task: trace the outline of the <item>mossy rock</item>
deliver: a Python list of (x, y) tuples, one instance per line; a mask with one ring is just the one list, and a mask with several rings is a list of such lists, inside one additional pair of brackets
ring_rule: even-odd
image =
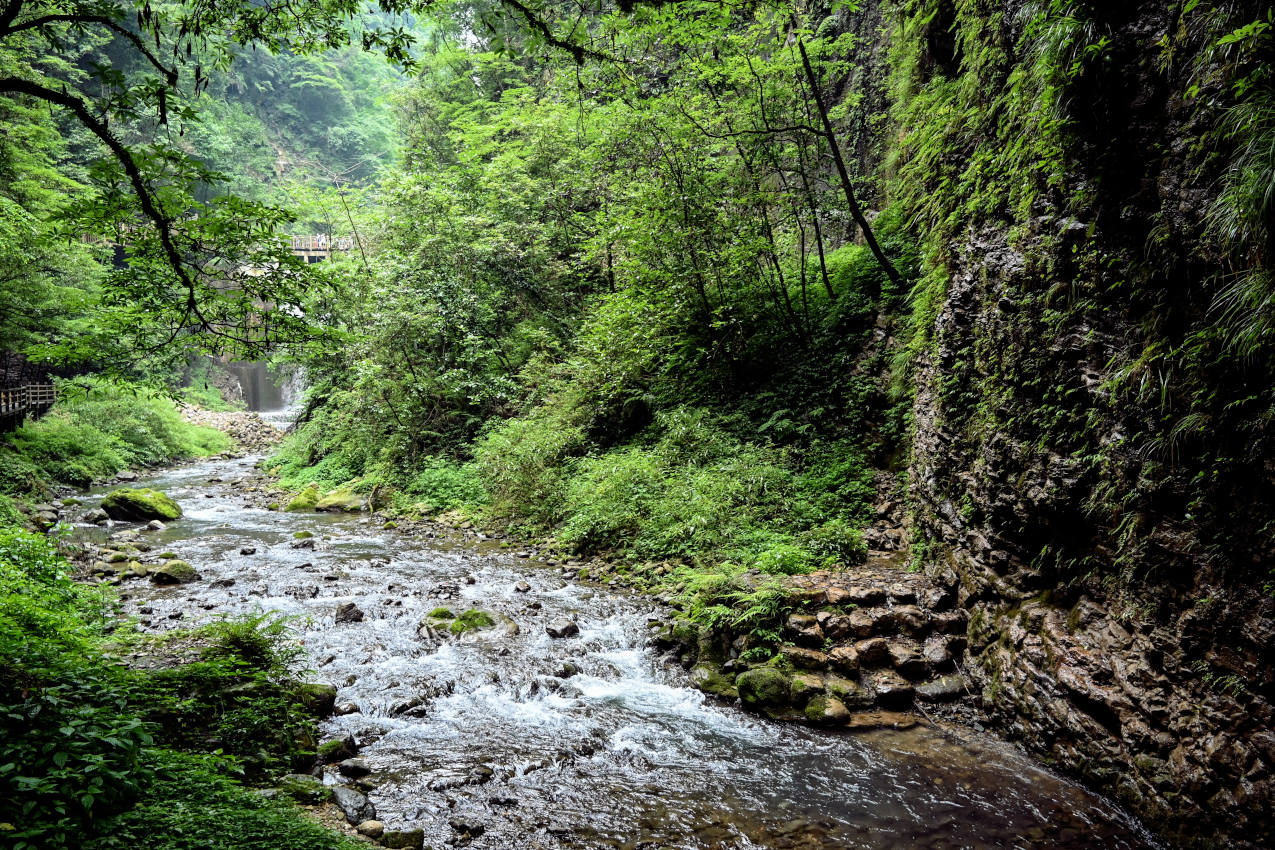
[(151, 581), (157, 584), (183, 584), (193, 582), (200, 578), (199, 574), (188, 562), (178, 559), (171, 559), (160, 565), (150, 568), (149, 573)]
[(468, 631), (492, 627), (496, 622), (489, 613), (478, 609), (469, 609), (455, 617), (448, 628), (452, 634), (462, 634)]
[(788, 704), (790, 697), (790, 687), (789, 678), (781, 671), (773, 667), (763, 666), (746, 671), (737, 677), (736, 683), (741, 701), (746, 707), (758, 709), (783, 707)]
[(434, 619), (454, 620), (456, 615), (449, 609), (445, 607), (439, 607), (432, 610), (428, 615), (429, 618)]
[(314, 507), (316, 511), (339, 512), (358, 512), (363, 510), (367, 503), (367, 499), (363, 495), (355, 493), (351, 487), (342, 487), (330, 492), (317, 501)]
[(809, 701), (804, 712), (807, 720), (813, 724), (824, 725), (836, 725), (845, 723), (850, 717), (850, 713), (844, 704), (834, 696), (819, 695)]
[(334, 712), (337, 689), (334, 685), (319, 683), (303, 683), (298, 686), (297, 699), (312, 715), (321, 719), (328, 717)]
[(314, 534), (309, 531), (304, 530), (298, 531), (293, 533), (292, 537), (299, 540), (304, 539), (308, 539), (314, 537)]
[(333, 797), (332, 789), (325, 785), (320, 779), (304, 774), (289, 774), (280, 781), (278, 787), (283, 794), (303, 804), (316, 805), (331, 801)]
[(738, 696), (738, 690), (735, 686), (732, 678), (710, 664), (698, 664), (691, 671), (690, 676), (692, 684), (701, 691), (713, 696), (725, 699), (732, 699)]
[(126, 488), (113, 491), (102, 500), (101, 507), (111, 519), (124, 521), (175, 520), (182, 516), (182, 510), (178, 504), (165, 494), (160, 491), (148, 488)]
[(124, 563), (130, 560), (128, 555), (122, 551), (115, 551), (105, 558), (106, 562), (114, 564), (119, 563)]
[(393, 521), (387, 521), (382, 525), (383, 530), (392, 530), (398, 527), (397, 523)]
[(170, 551), (166, 551), (161, 553), (156, 556), (159, 559), (164, 560), (168, 560), (177, 559), (178, 557), (176, 553)]
[(320, 492), (317, 483), (311, 483), (288, 502), (285, 510), (298, 512), (315, 510), (320, 498)]

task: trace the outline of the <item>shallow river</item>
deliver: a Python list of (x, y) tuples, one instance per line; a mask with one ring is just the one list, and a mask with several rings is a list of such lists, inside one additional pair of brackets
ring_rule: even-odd
[[(147, 537), (157, 552), (169, 548), (197, 568), (202, 582), (162, 588), (137, 579), (122, 586), (130, 614), (146, 605), (155, 631), (226, 615), (272, 609), (293, 616), (314, 672), (308, 678), (339, 686), (338, 703), (354, 703), (359, 711), (324, 723), (325, 736), (354, 735), (381, 784), (369, 795), (387, 829), (425, 829), (427, 847), (456, 842), (450, 820), (463, 819), (486, 827), (471, 848), (1137, 848), (1157, 846), (1117, 807), (1042, 768), (1003, 744), (962, 729), (840, 733), (775, 723), (713, 701), (686, 686), (683, 671), (662, 665), (646, 644), (657, 608), (647, 599), (561, 578), (559, 572), (487, 545), (465, 546), (382, 530), (363, 517), (272, 512), (244, 505), (239, 482), (252, 473), (251, 459), (199, 463), (148, 477), (143, 485), (163, 488), (183, 506), (186, 517)], [(514, 637), (499, 628), (439, 643), (416, 633), (422, 617), (440, 605), (458, 612), (472, 606), (505, 613), (521, 627)], [(579, 622), (579, 636), (551, 641), (544, 625), (566, 616)], [(367, 613), (363, 622), (336, 624), (335, 611), (345, 601)], [(314, 532), (315, 549), (293, 548), (297, 531)], [(567, 661), (581, 670), (566, 680), (555, 676)]]

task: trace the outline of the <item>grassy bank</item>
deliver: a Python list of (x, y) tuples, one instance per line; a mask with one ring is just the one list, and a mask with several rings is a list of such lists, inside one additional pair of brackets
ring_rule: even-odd
[[(0, 675), (7, 684), (0, 698), (7, 734), (0, 736), (0, 846), (21, 850), (73, 848), (142, 848), (158, 850), (261, 848), (346, 848), (358, 845), (310, 822), (291, 804), (265, 799), (242, 786), (242, 778), (288, 772), (314, 756), (315, 721), (306, 712), (292, 679), (296, 662), (281, 624), (262, 618), (225, 622), (193, 632), (171, 633), (158, 645), (117, 626), (111, 592), (71, 581), (70, 567), (48, 538), (9, 528), (0, 530)], [(181, 654), (180, 662), (155, 671), (132, 670), (115, 660), (126, 652)]]
[(180, 459), (212, 455), (231, 449), (231, 439), (215, 429), (192, 425), (182, 419), (174, 401), (137, 386), (114, 384), (79, 384), (60, 387), (60, 400), (48, 414), (21, 427), (0, 442), (0, 495), (44, 497), (54, 483), (85, 488), (94, 481), (106, 479), (125, 469), (150, 467)]

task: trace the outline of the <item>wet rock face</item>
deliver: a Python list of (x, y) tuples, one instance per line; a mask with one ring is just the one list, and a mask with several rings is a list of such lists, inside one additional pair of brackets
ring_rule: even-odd
[[(1188, 154), (1201, 132), (1183, 89), (1191, 83), (1146, 60), (1145, 45), (1164, 38), (1186, 63), (1201, 58), (1175, 37), (1177, 21), (1163, 4), (1088, 4), (1118, 12), (1103, 20), (1113, 70), (1100, 85), (1108, 104), (1087, 116), (1064, 165), (1062, 196), (1073, 199), (1083, 185), (1103, 185), (1089, 209), (1040, 205), (1015, 222), (971, 226), (943, 252), (947, 285), (917, 377), (909, 486), (915, 521), (911, 536), (936, 542), (926, 571), (955, 589), (968, 616), (969, 652), (963, 663), (1001, 731), (1123, 803), (1174, 845), (1275, 847), (1275, 754), (1266, 743), (1275, 720), (1275, 601), (1261, 591), (1269, 573), (1272, 484), (1268, 426), (1238, 425), (1215, 412), (1267, 375), (1237, 375), (1221, 364), (1208, 380), (1212, 400), (1190, 409), (1205, 420), (1189, 450), (1165, 459), (1152, 450), (1186, 412), (1160, 413), (1161, 398), (1200, 398), (1182, 390), (1180, 368), (1164, 376), (1164, 394), (1145, 400), (1116, 389), (1119, 369), (1168, 339), (1146, 331), (1155, 319), (1141, 298), (1149, 291), (1174, 292), (1174, 321), (1208, 316), (1213, 295), (1198, 270), (1217, 259), (1204, 221), (1219, 183), (1209, 165)], [(1123, 282), (1078, 268), (1072, 259), (1095, 246)], [(1162, 244), (1153, 281), (1137, 279), (1151, 234)], [(1104, 291), (1086, 305), (1060, 306), (1047, 295), (1065, 290)], [(918, 699), (946, 690), (922, 684)]]

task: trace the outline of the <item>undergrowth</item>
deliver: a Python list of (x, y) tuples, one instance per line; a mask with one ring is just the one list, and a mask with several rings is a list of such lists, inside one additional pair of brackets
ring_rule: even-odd
[[(0, 530), (0, 676), (6, 684), (0, 696), (0, 845), (15, 850), (60, 850), (64, 848), (344, 848), (356, 845), (304, 819), (293, 807), (264, 799), (242, 787), (241, 778), (287, 772), (314, 760), (315, 724), (303, 707), (292, 682), (297, 654), (288, 639), (286, 622), (264, 614), (156, 639), (115, 630), (115, 600), (108, 591), (74, 583), (67, 563), (49, 538), (9, 528)], [(170, 642), (205, 647), (199, 659), (151, 672), (132, 670), (114, 660), (122, 651), (163, 651)]]

